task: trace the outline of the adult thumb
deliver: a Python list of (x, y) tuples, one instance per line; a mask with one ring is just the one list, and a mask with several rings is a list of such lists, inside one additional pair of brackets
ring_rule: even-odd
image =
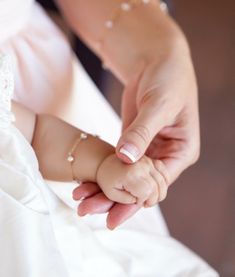
[(162, 110), (156, 111), (153, 106), (149, 107), (144, 105), (139, 111), (136, 117), (132, 123), (124, 130), (122, 135), (119, 140), (116, 149), (116, 153), (119, 159), (126, 163), (134, 163), (142, 157), (145, 153), (151, 142), (160, 130), (164, 127), (163, 116), (161, 116)]

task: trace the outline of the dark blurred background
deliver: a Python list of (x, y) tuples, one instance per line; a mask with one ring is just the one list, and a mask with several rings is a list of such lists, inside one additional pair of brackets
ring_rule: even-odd
[[(168, 197), (161, 205), (162, 210), (172, 235), (188, 246), (204, 258), (210, 264), (219, 271), (222, 277), (235, 277), (235, 68), (235, 0), (229, 0), (220, 1), (216, 0), (199, 1), (193, 0), (173, 0), (168, 2), (172, 15), (184, 31), (189, 41), (191, 48), (199, 85), (201, 128), (202, 146), (201, 157), (198, 163), (186, 171), (170, 189)], [(75, 50), (88, 72), (115, 109), (119, 113), (122, 86), (111, 74), (102, 70), (99, 60), (77, 39), (72, 36), (65, 25), (55, 14), (50, 12), (57, 22), (69, 36)], [(50, 1), (45, 1), (48, 10), (52, 11), (53, 7)]]

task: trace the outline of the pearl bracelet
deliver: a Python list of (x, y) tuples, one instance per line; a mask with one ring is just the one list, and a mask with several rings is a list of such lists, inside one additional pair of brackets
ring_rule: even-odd
[[(115, 10), (113, 14), (110, 18), (105, 21), (104, 26), (105, 24), (105, 29), (103, 34), (101, 38), (97, 41), (96, 46), (97, 49), (100, 49), (106, 36), (107, 31), (112, 30), (115, 24), (118, 20), (122, 13), (123, 12), (129, 12), (133, 10), (138, 6), (142, 4), (145, 5), (156, 2), (155, 0), (125, 0), (127, 1), (123, 1), (117, 9), (118, 10)], [(168, 8), (166, 3), (162, 1), (160, 3), (160, 7), (162, 11), (166, 13), (168, 12)]]
[(73, 181), (79, 182), (79, 181), (75, 176), (73, 168), (73, 166), (75, 159), (74, 153), (77, 147), (82, 140), (86, 140), (88, 138), (88, 134), (83, 132), (81, 132), (79, 136), (75, 141), (71, 149), (68, 153), (67, 157), (67, 161), (69, 162), (71, 167), (72, 177)]
[(67, 160), (69, 163), (71, 167), (72, 176), (72, 180), (79, 183), (79, 180), (77, 179), (73, 169), (73, 165), (75, 161), (75, 156), (74, 154), (80, 142), (85, 140), (90, 136), (96, 138), (100, 138), (99, 135), (90, 134), (83, 132), (81, 132), (78, 137), (75, 141), (67, 155)]

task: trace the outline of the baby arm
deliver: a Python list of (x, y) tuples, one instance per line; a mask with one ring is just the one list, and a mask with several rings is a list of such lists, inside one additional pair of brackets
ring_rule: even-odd
[[(18, 103), (12, 102), (12, 109), (16, 119), (15, 125), (32, 145), (37, 157), (40, 171), (45, 179), (48, 179), (58, 181), (71, 181), (75, 178), (82, 181), (87, 181), (96, 182), (96, 171), (103, 160), (109, 155), (115, 152), (115, 149), (109, 144), (96, 137), (89, 135), (87, 139), (80, 142), (76, 148), (74, 153), (75, 159), (72, 165), (73, 167), (73, 172), (72, 173), (71, 165), (67, 160), (68, 154), (81, 132), (81, 130), (51, 115), (36, 115)], [(72, 175), (74, 171), (75, 176)]]
[(96, 182), (108, 198), (113, 201), (125, 204), (137, 203), (144, 203), (145, 206), (152, 206), (165, 198), (168, 185), (167, 174), (164, 164), (160, 161), (155, 161), (145, 156), (140, 159), (137, 163), (129, 165), (123, 163), (116, 157), (114, 147), (98, 138), (90, 135), (89, 134), (87, 139), (81, 141), (77, 146), (73, 154), (75, 158), (71, 169), (71, 164), (68, 162), (67, 157), (69, 152), (80, 135), (82, 131), (75, 127), (51, 115), (36, 115), (18, 104), (13, 103), (13, 112), (15, 113), (16, 121), (15, 125), (32, 145), (37, 156), (40, 170), (44, 178), (59, 181), (72, 181), (73, 177), (81, 181), (85, 181)]

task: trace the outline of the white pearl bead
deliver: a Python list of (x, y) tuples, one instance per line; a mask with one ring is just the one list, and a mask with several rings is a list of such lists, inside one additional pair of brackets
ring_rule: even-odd
[(131, 9), (131, 5), (129, 3), (125, 2), (124, 2), (122, 3), (121, 4), (121, 9), (124, 11), (129, 11)]
[(168, 12), (168, 8), (166, 3), (165, 2), (161, 2), (160, 5), (161, 10), (164, 12)]
[[(107, 64), (106, 63), (102, 63), (102, 67), (104, 70), (108, 70), (109, 68)], [(94, 137), (95, 137), (95, 136), (94, 135)]]
[(109, 29), (113, 28), (113, 21), (112, 20), (108, 20), (105, 22), (105, 26)]
[(74, 161), (74, 157), (71, 155), (70, 155), (67, 157), (67, 161), (71, 163), (72, 162)]
[(87, 134), (86, 133), (82, 133), (81, 132), (80, 137), (82, 140), (87, 139)]

